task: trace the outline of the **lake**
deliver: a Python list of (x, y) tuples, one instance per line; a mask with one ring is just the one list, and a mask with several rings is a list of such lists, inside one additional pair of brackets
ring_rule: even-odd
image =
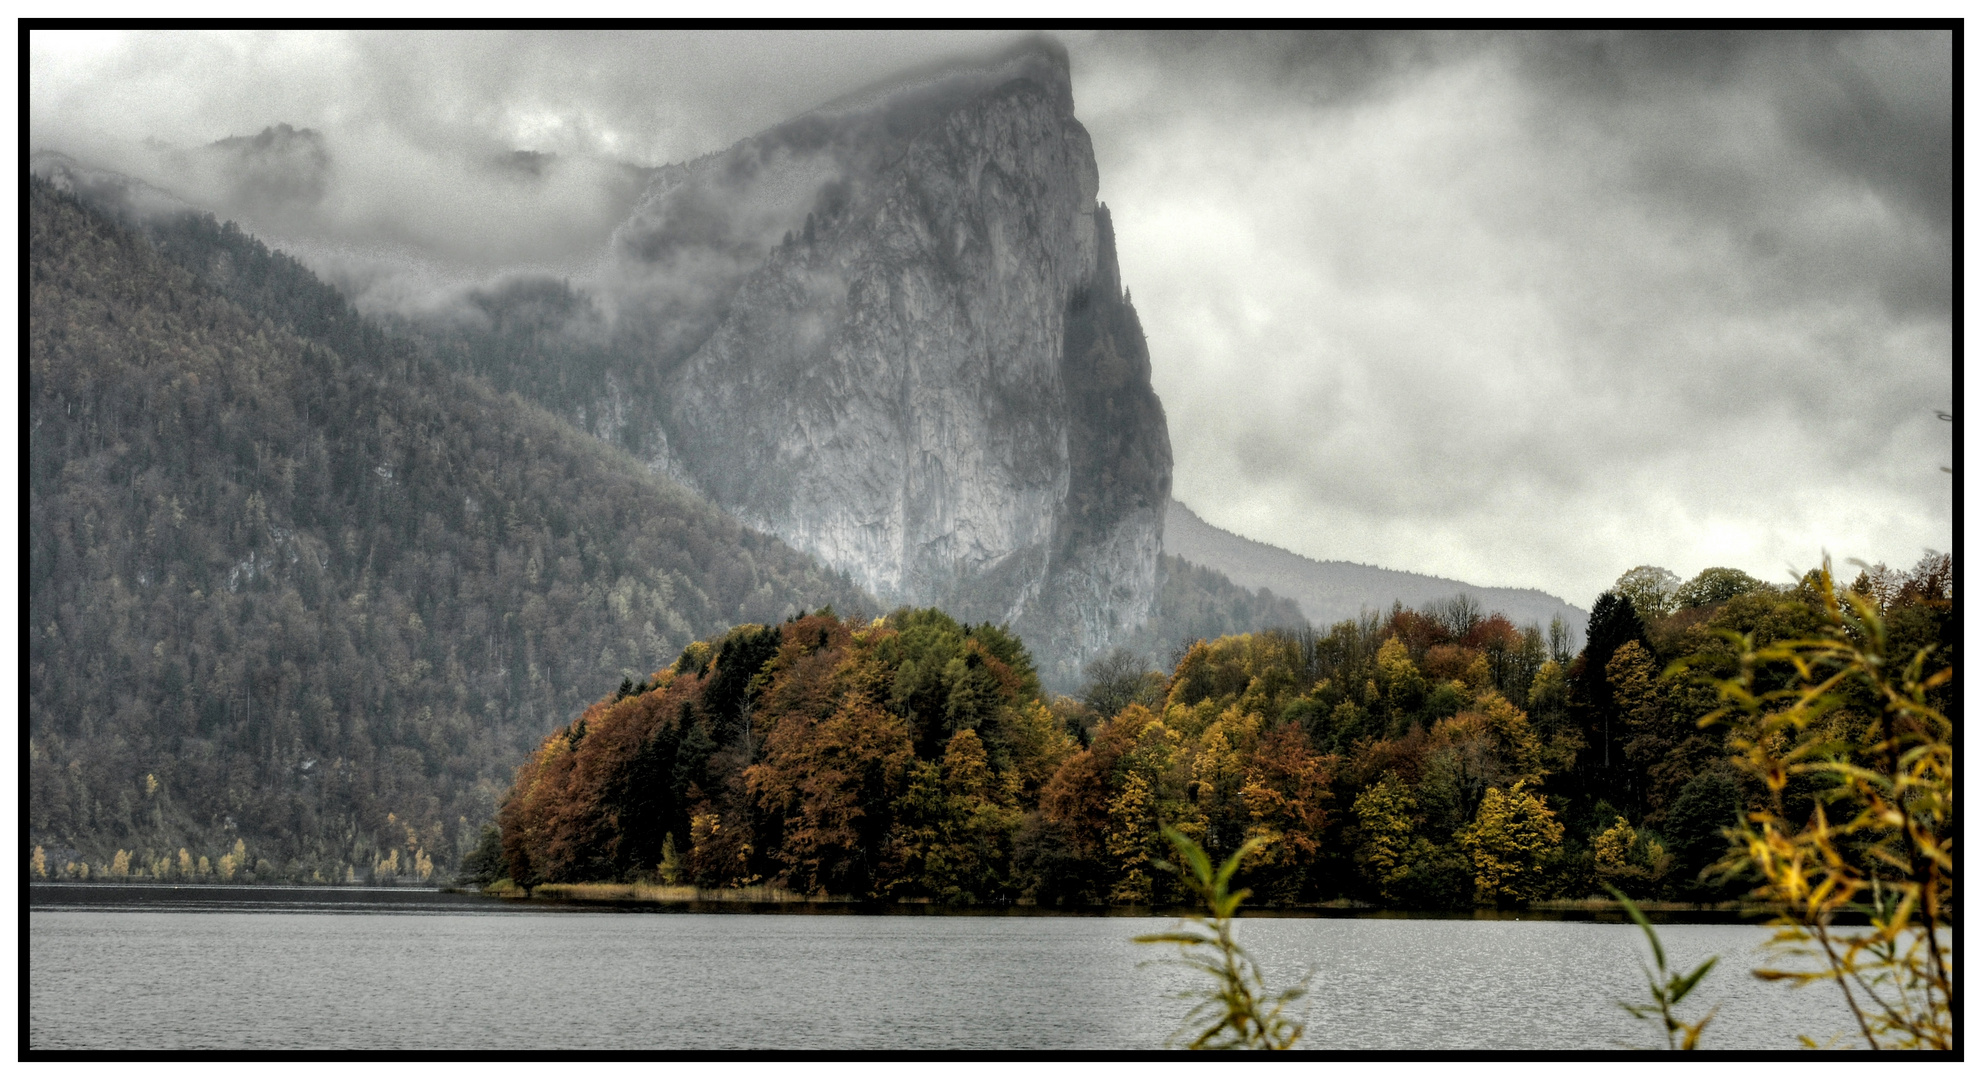
[[(1160, 1049), (1189, 1006), (1170, 995), (1198, 983), (1187, 971), (1143, 962), (1176, 953), (1131, 943), (1132, 936), (1172, 926), (1175, 919), (1030, 915), (758, 914), (549, 905), (416, 890), (73, 886), (29, 890), (29, 1050), (627, 1050)], [(1303, 1047), (1316, 1050), (1606, 1050), (1659, 1037), (1613, 1003), (1645, 1000), (1643, 935), (1628, 923), (1462, 918), (1243, 918), (1237, 932), (1277, 988), (1314, 969)], [(1763, 984), (1749, 975), (1769, 930), (1749, 925), (1670, 923), (1659, 928), (1672, 962), (1688, 968), (1714, 953), (1723, 958), (1681, 1015), (1722, 1005), (1705, 1043), (1717, 1049), (1794, 1049), (1798, 1032), (1822, 1039), (1852, 1027), (1837, 990)]]

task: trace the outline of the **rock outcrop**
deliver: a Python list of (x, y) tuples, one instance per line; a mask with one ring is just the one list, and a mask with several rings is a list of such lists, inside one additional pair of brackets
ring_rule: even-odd
[(1122, 286), (1089, 139), (1074, 114), (1065, 53), (1052, 41), (1033, 41), (986, 62), (916, 75), (825, 107), (710, 157), (662, 171), (634, 216), (617, 233), (600, 300), (665, 388), (649, 459), (745, 521), (823, 559), (887, 601), (944, 607), (963, 619), (1013, 623), (1056, 682), (1070, 680), (1083, 660), (1147, 619), (1154, 602), (1172, 459), (1140, 324)]

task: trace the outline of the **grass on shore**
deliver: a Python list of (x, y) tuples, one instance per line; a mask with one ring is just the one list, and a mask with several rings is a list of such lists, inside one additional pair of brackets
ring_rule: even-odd
[[(481, 888), (482, 895), (513, 899), (534, 898), (582, 901), (676, 903), (699, 902), (781, 904), (854, 903), (855, 897), (810, 894), (769, 886), (754, 886), (738, 888), (704, 888), (688, 885), (600, 882), (578, 883), (545, 883), (526, 890), (507, 878)], [(1768, 914), (1767, 908), (1739, 900), (1708, 903), (1638, 900), (1639, 910), (1658, 913), (1717, 912), (1748, 916)], [(1541, 912), (1625, 913), (1623, 907), (1609, 897), (1533, 901), (1526, 910)], [(1261, 908), (1252, 911), (1253, 916), (1294, 915), (1303, 910), (1357, 910), (1375, 907), (1367, 903), (1341, 899), (1287, 909)], [(906, 904), (932, 903), (926, 899), (901, 901)], [(1022, 900), (1020, 906), (1033, 906)]]
[(529, 897), (591, 901), (774, 903), (787, 904), (830, 902), (848, 902), (850, 897), (816, 896), (770, 886), (754, 886), (739, 888), (702, 888), (694, 886), (641, 883), (544, 883), (526, 891), (505, 879), (484, 888), (485, 894), (507, 897)]
[[(1633, 902), (1640, 911), (1651, 912), (1724, 912), (1742, 914), (1770, 914), (1770, 909), (1751, 901), (1739, 900), (1703, 902), (1639, 900)], [(1624, 906), (1612, 899), (1592, 897), (1581, 899), (1557, 899), (1534, 901), (1527, 906), (1532, 910), (1561, 911), (1625, 912)]]

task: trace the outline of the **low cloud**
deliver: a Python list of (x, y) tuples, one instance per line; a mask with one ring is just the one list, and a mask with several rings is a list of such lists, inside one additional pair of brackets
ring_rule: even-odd
[[(616, 32), (510, 33), (194, 33), (68, 34), (37, 31), (30, 38), (30, 144), (132, 173), (242, 222), (284, 246), (422, 263), (466, 277), (526, 266), (576, 274), (588, 270), (637, 201), (653, 168), (714, 152), (888, 71), (989, 39), (979, 35), (647, 35)], [(322, 155), (322, 192), (255, 189), (240, 150), (279, 126), (309, 128)]]
[[(1742, 32), (1067, 34), (1078, 114), (1093, 135), (1102, 183), (1172, 429), (1177, 495), (1212, 522), (1306, 554), (1551, 591), (1585, 605), (1626, 567), (1653, 562), (1684, 574), (1728, 564), (1773, 580), (1830, 552), (1902, 564), (1952, 542), (1951, 429), (1932, 414), (1953, 404), (1952, 38), (1947, 33)], [(411, 308), (517, 270), (589, 278), (660, 167), (709, 154), (894, 72), (1004, 43), (1015, 33), (49, 34), (30, 35), (30, 145), (132, 173), (250, 227), (381, 308)]]

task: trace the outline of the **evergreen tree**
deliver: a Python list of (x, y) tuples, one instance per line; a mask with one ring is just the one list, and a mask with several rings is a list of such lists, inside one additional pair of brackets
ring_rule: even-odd
[(1626, 801), (1618, 791), (1616, 771), (1623, 763), (1623, 731), (1608, 676), (1608, 665), (1619, 648), (1630, 642), (1638, 642), (1648, 654), (1652, 652), (1643, 622), (1626, 596), (1609, 590), (1596, 599), (1586, 630), (1584, 651), (1572, 669), (1572, 705), (1587, 751), (1577, 770), (1586, 796)]

